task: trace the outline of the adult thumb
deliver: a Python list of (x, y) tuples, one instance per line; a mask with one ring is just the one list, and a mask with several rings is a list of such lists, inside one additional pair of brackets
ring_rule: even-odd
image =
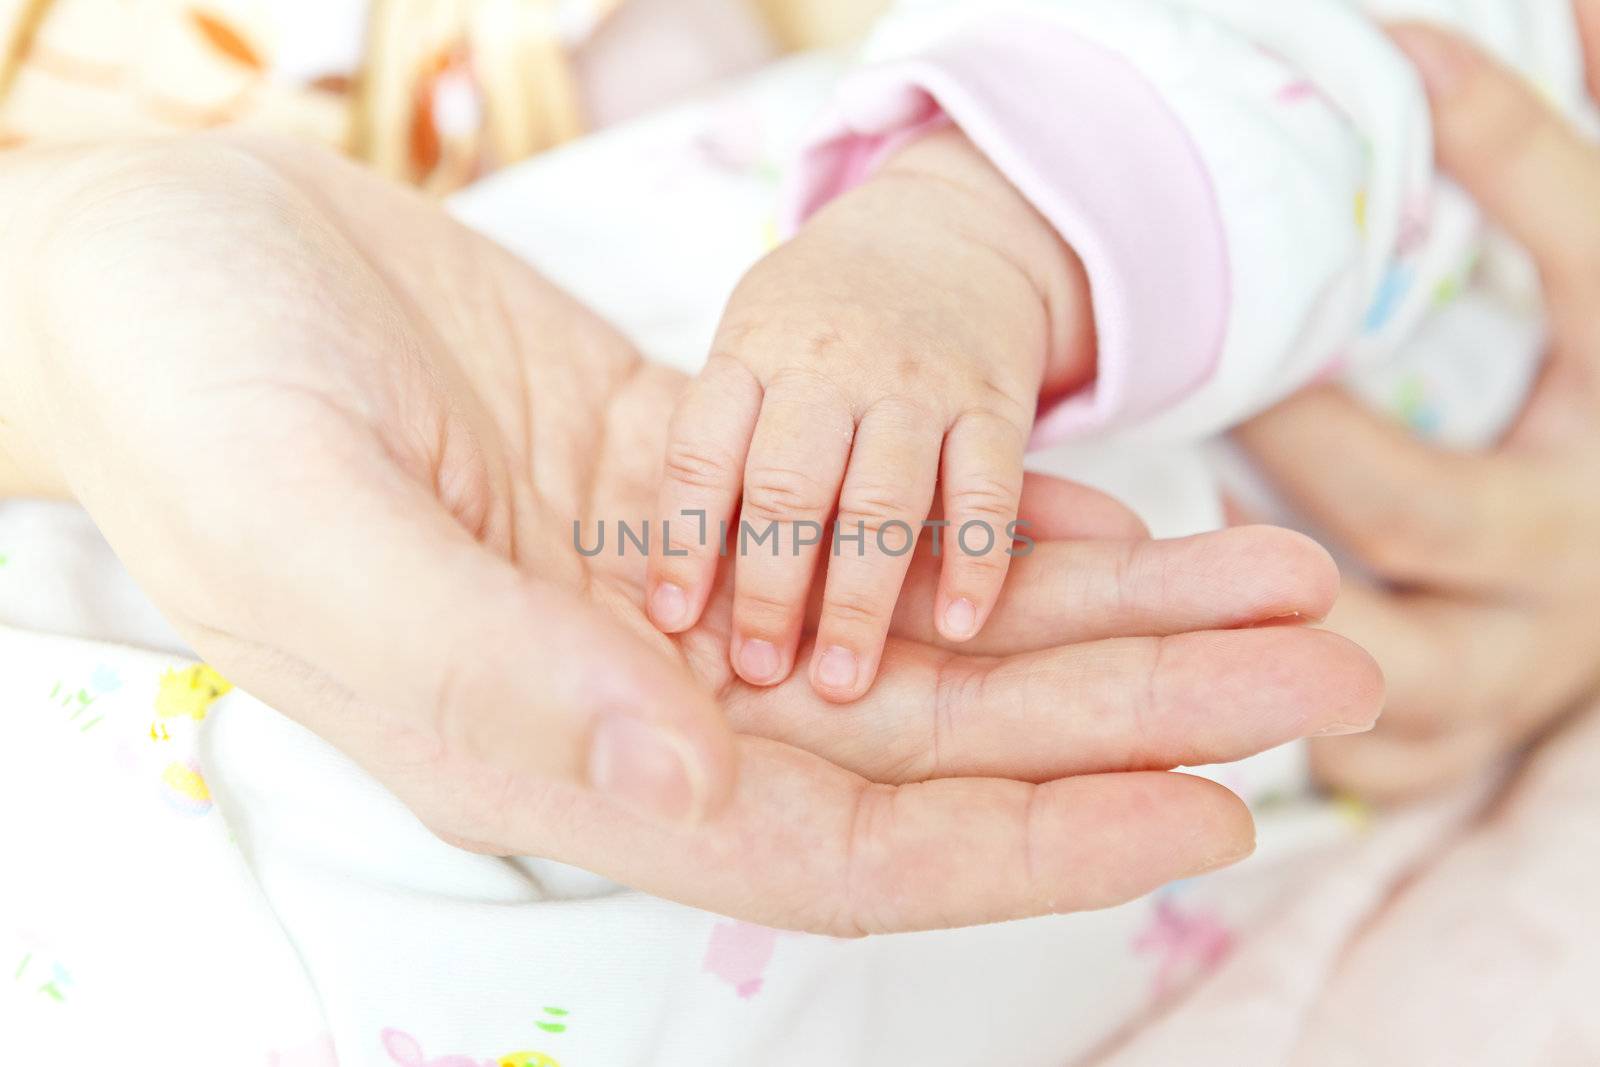
[[(425, 489), (398, 477), (385, 486), (361, 484), (340, 489), (338, 506), (308, 508), (321, 517), (293, 543), (253, 546), (273, 561), (250, 598), (252, 638), (316, 668), (354, 696), (353, 705), (390, 718), (384, 729), (360, 729), (364, 745), (386, 735), (424, 758), (542, 781), (587, 786), (647, 816), (673, 823), (696, 822), (715, 812), (731, 794), (734, 762), (732, 734), (714, 698), (669, 653), (659, 636), (634, 631), (576, 589), (529, 573), (472, 538)], [(336, 743), (340, 724), (304, 723)], [(299, 503), (314, 503), (316, 490), (301, 486)]]

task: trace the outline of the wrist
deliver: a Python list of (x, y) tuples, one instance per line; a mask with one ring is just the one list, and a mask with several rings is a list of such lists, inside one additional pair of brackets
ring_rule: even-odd
[(0, 152), (0, 496), (72, 497), (60, 454), (82, 424), (73, 414), (84, 403), (83, 389), (94, 385), (94, 375), (74, 375), (70, 358), (75, 346), (62, 340), (63, 333), (99, 316), (97, 288), (108, 281), (104, 265), (93, 258), (100, 253), (97, 235), (118, 205), (117, 191), (137, 181), (143, 163), (164, 154), (166, 142), (119, 142), (114, 144), (31, 147)]
[(1079, 257), (1061, 238), (1057, 231), (960, 130), (947, 125), (906, 145), (887, 160), (874, 178), (935, 181), (978, 203), (982, 239), (1021, 272), (1038, 297), (1047, 342), (1040, 369), (1040, 394), (1046, 398), (1060, 396), (1087, 385), (1095, 376), (1096, 352), (1092, 303), (1087, 274)]
[(77, 150), (28, 148), (0, 152), (0, 498), (20, 496), (63, 497), (70, 496), (46, 438), (51, 421), (43, 391), (44, 332), (39, 321), (39, 308), (57, 250), (51, 238), (57, 220), (69, 209), (71, 177), (82, 159)]
[[(88, 475), (120, 447), (129, 386), (146, 384), (133, 353), (151, 312), (150, 296), (186, 302), (189, 264), (182, 237), (190, 219), (232, 219), (235, 206), (255, 196), (268, 204), (283, 178), (275, 165), (279, 141), (232, 130), (184, 137), (27, 149), (0, 154), (0, 494), (72, 497)], [(267, 192), (259, 188), (264, 175), (272, 180)]]

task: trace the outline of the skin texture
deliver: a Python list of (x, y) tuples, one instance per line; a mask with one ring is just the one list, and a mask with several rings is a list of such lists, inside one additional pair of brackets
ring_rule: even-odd
[[(956, 652), (919, 609), (896, 621), (874, 692), (842, 719), (801, 678), (772, 689), (747, 685), (727, 665), (733, 590), (719, 585), (698, 627), (664, 636), (644, 616), (645, 559), (579, 555), (571, 524), (649, 514), (659, 483), (667, 420), (687, 380), (645, 363), (621, 337), (520, 263), (416, 196), (306, 147), (230, 135), (99, 150), (12, 154), (2, 161), (0, 439), (16, 486), (69, 494), (86, 507), (139, 581), (201, 654), (232, 680), (307, 725), (367, 768), (445, 839), (484, 851), (558, 858), (668, 898), (760, 923), (840, 934), (949, 926), (1108, 905), (1250, 852), (1250, 815), (1220, 786), (1162, 769), (1240, 755), (1311, 733), (1368, 728), (1383, 696), (1372, 660), (1339, 636), (1267, 621), (1325, 614), (1338, 585), (1327, 554), (1297, 534), (1250, 528), (1174, 544), (1151, 542), (1128, 512), (1100, 496), (1050, 479), (1030, 479), (1021, 506), (1042, 541), (1003, 595), (982, 638)], [(912, 565), (907, 603), (932, 604), (940, 574), (928, 559)]]
[[(834, 201), (748, 273), (730, 301), (708, 363), (674, 415), (658, 515), (676, 525), (675, 558), (661, 548), (651, 562), (650, 616), (664, 632), (679, 633), (697, 623), (721, 567), (736, 572), (730, 662), (747, 683), (775, 686), (789, 676), (798, 659), (807, 595), (818, 572), (827, 571), (819, 638), (808, 653), (810, 680), (819, 694), (840, 703), (857, 699), (872, 686), (908, 564), (902, 546), (930, 515), (947, 520), (943, 573), (930, 615), (945, 640), (970, 641), (986, 623), (1004, 584), (1023, 479), (1023, 456), (1040, 398), (1084, 384), (1094, 375), (1094, 345), (1087, 279), (1080, 263), (1043, 218), (958, 131), (947, 128), (906, 146), (865, 184)], [(696, 536), (702, 511), (709, 529), (781, 530), (780, 552), (751, 546), (719, 562), (720, 538)], [(834, 522), (865, 537), (832, 553), (820, 534)]]
[[(1586, 705), (1600, 686), (1600, 645), (1595, 638), (1595, 604), (1600, 601), (1600, 318), (1600, 151), (1569, 127), (1530, 87), (1461, 40), (1427, 26), (1396, 27), (1393, 35), (1424, 73), (1435, 108), (1440, 162), (1539, 261), (1553, 334), (1547, 369), (1521, 421), (1497, 449), (1471, 454), (1439, 451), (1417, 441), (1335, 389), (1317, 389), (1254, 421), (1239, 436), (1292, 499), (1371, 567), (1386, 584), (1348, 586), (1328, 625), (1376, 652), (1390, 684), (1382, 726), (1368, 737), (1321, 742), (1313, 748), (1315, 769), (1329, 784), (1386, 799), (1403, 799), (1465, 779), (1548, 730), (1567, 713)], [(1577, 5), (1589, 49), (1592, 89), (1600, 96), (1600, 3), (1584, 0)]]

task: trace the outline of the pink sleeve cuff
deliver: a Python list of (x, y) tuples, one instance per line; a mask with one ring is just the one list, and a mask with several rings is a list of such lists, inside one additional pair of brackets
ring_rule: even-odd
[(1230, 304), (1230, 276), (1223, 225), (1212, 181), (1190, 136), (1156, 89), (1129, 61), (1043, 18), (985, 26), (917, 56), (857, 71), (842, 84), (826, 122), (801, 157), (785, 206), (784, 227), (790, 233), (830, 199), (861, 183), (897, 148), (946, 120), (958, 125), (1079, 254), (1090, 277), (1099, 350), (1098, 378), (1083, 390), (1041, 409), (1033, 442), (1039, 446), (1152, 416), (1194, 392), (1212, 376), (1221, 356)]

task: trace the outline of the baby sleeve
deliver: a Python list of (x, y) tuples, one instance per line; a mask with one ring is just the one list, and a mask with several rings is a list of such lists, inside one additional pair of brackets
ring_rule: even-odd
[(1206, 437), (1252, 415), (1319, 377), (1373, 365), (1391, 354), (1435, 304), (1460, 287), (1482, 234), (1471, 203), (1436, 176), (1426, 95), (1404, 56), (1383, 33), (1377, 18), (1422, 17), (1464, 28), (1536, 79), (1554, 99), (1574, 109), (1583, 98), (1581, 58), (1568, 0), (1098, 0), (902, 0), (869, 41), (863, 63), (845, 78), (794, 173), (786, 220), (792, 228), (832, 197), (865, 179), (879, 160), (932, 123), (955, 122), (1082, 257), (1091, 280), (1100, 353), (1098, 374), (1088, 388), (1041, 409), (1035, 443), (1137, 428), (1142, 441)]

